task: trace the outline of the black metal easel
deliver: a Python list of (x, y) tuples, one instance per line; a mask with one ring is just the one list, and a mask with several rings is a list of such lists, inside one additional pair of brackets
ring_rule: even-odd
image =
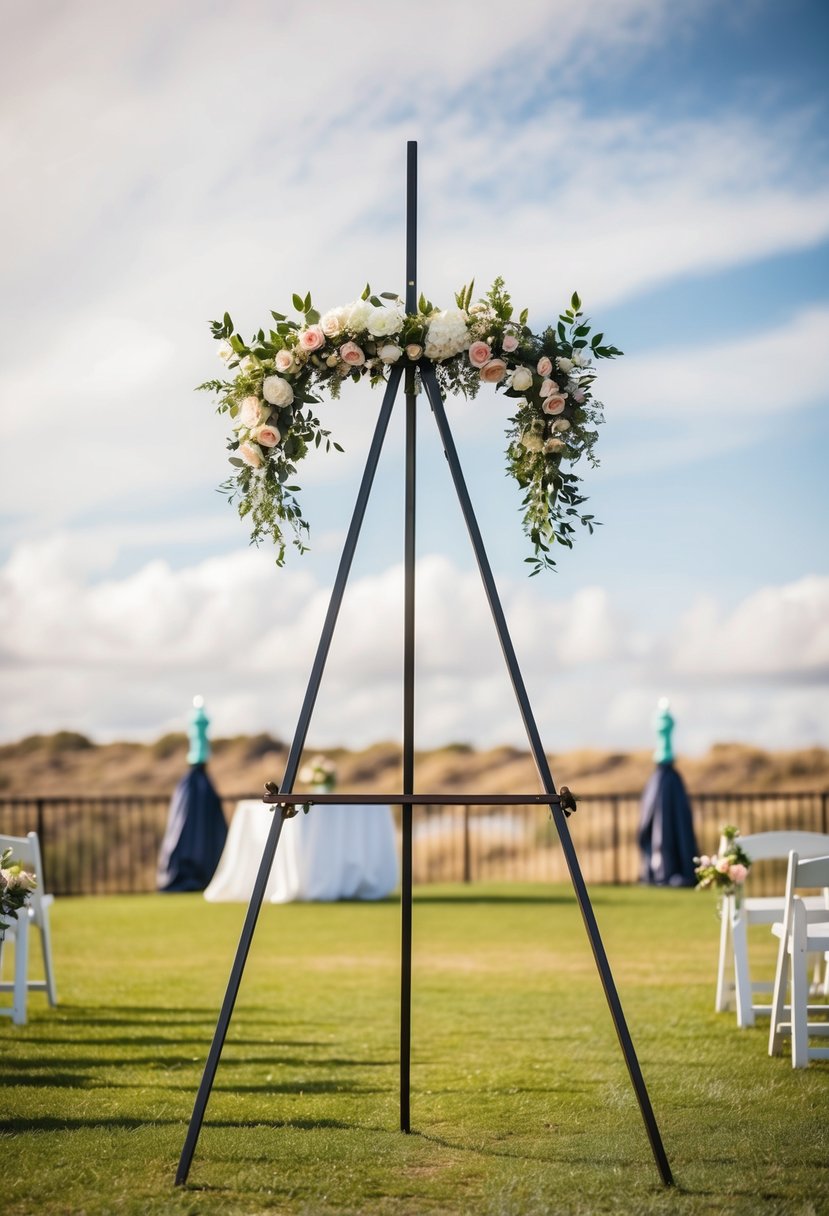
[[(433, 364), (422, 358), (418, 365), (405, 368), (406, 427), (403, 730), (403, 794), (293, 794), (293, 788), (394, 402), (404, 370), (399, 363), (391, 368), (324, 624), (279, 792), (262, 799), (274, 806), (274, 817), (264, 849), (178, 1167), (176, 1185), (186, 1183), (285, 818), (300, 804), (396, 803), (402, 807), (400, 1081), (400, 1130), (411, 1131), (410, 1106), (412, 895), (412, 816), (413, 806), (446, 803), (485, 805), (542, 804), (550, 807), (611, 1014), (662, 1182), (671, 1186), (673, 1178), (569, 830), (566, 811), (557, 792), (537, 728), (457, 454)], [(417, 369), (437, 425), (544, 794), (481, 795), (414, 794), (414, 656), (415, 652), (416, 376)], [(416, 313), (417, 195), (417, 143), (411, 140), (407, 146), (406, 312)]]

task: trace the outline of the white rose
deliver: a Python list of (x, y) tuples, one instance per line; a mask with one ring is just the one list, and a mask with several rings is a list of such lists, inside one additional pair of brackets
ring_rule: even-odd
[(288, 406), (293, 402), (294, 396), (293, 389), (289, 382), (279, 375), (274, 375), (265, 378), (262, 389), (264, 399), (271, 404), (280, 407)]
[(222, 361), (227, 363), (235, 357), (236, 353), (228, 340), (222, 340), (219, 344), (217, 353)]
[(583, 350), (579, 349), (580, 350), (574, 350), (572, 357), (572, 363), (578, 367), (584, 368), (591, 365), (591, 360)]
[(392, 306), (373, 307), (367, 321), (367, 327), (370, 334), (376, 337), (384, 337), (393, 335), (399, 332), (402, 327), (403, 317), (399, 306)]
[(556, 357), (556, 366), (563, 372), (568, 373), (572, 370), (574, 364), (572, 360), (565, 357)]
[(511, 386), (516, 391), (523, 392), (530, 388), (533, 382), (533, 376), (529, 369), (523, 366), (519, 366), (514, 372), (512, 377)]
[(342, 308), (334, 308), (325, 313), (321, 318), (319, 324), (322, 331), (327, 337), (332, 337), (336, 336), (342, 332), (345, 324), (346, 310)]
[(240, 370), (246, 374), (250, 374), (258, 369), (260, 365), (257, 359), (253, 355), (248, 355), (243, 358), (240, 363)]
[(379, 348), (378, 355), (381, 361), (385, 364), (392, 364), (398, 361), (402, 355), (402, 350), (397, 344), (386, 344)]
[(553, 424), (552, 429), (556, 432), (565, 432), (570, 429), (570, 422), (566, 419), (557, 419)]
[(543, 450), (544, 454), (550, 455), (559, 453), (564, 449), (565, 445), (564, 441), (559, 438), (554, 437), (549, 439), (544, 443)]

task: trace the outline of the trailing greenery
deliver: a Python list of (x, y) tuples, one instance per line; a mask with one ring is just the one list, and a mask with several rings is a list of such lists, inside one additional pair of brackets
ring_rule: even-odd
[[(825, 1212), (827, 1141), (825, 1118), (829, 1063), (815, 1062), (804, 1072), (766, 1054), (767, 1027), (737, 1032), (733, 1015), (713, 1013), (719, 923), (709, 901), (692, 891), (594, 887), (593, 903), (677, 1185), (668, 1191), (660, 1184), (570, 886), (420, 887), (414, 913), (412, 1135), (398, 1132), (399, 907), (396, 903), (264, 906), (187, 1186), (174, 1189), (173, 1179), (245, 911), (243, 905), (209, 905), (197, 894), (57, 900), (53, 911), (60, 1005), (53, 1011), (34, 993), (27, 1027), (0, 1018), (0, 1144), (4, 1215), (245, 1216), (269, 1212), (314, 1216), (412, 1216), (480, 1213), (484, 1216), (635, 1214), (778, 1216)], [(773, 970), (774, 946), (768, 929), (752, 927), (751, 947), (763, 979)]]

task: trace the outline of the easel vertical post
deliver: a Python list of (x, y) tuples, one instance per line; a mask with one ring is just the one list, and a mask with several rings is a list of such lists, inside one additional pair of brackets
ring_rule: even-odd
[[(416, 501), (416, 413), (415, 368), (411, 365), (406, 368), (405, 390), (406, 406), (404, 579), (403, 750), (403, 794), (414, 793), (414, 697), (415, 675), (415, 523)], [(407, 1134), (410, 1130), (411, 985), (412, 924), (412, 830), (413, 808), (405, 804), (402, 809), (401, 944), (400, 1077), (400, 1129)], [(417, 143), (410, 140), (407, 149), (406, 303), (406, 313), (417, 312), (416, 279), (417, 229)]]

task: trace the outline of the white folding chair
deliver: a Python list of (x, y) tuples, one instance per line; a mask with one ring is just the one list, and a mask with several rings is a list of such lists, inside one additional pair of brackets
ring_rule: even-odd
[[(31, 895), (28, 905), (28, 922), (39, 930), (41, 943), (45, 980), (27, 980), (28, 991), (45, 991), (50, 1005), (55, 1007), (57, 1000), (52, 951), (49, 913), (54, 896), (43, 892), (43, 872), (38, 835), (33, 831), (24, 837), (0, 835), (0, 853), (8, 847), (12, 848), (14, 860), (22, 862), (25, 868), (34, 872), (37, 878), (37, 886)], [(3, 980), (0, 972), (0, 991), (12, 991), (15, 983)], [(16, 951), (20, 951), (19, 940)], [(19, 936), (19, 924), (16, 930)]]
[[(729, 1009), (733, 995), (738, 1028), (753, 1027), (757, 1015), (769, 1016), (772, 1006), (753, 1003), (754, 993), (772, 992), (773, 984), (752, 981), (749, 963), (747, 926), (751, 924), (771, 924), (782, 919), (786, 897), (782, 895), (769, 897), (743, 897), (738, 906), (734, 895), (728, 895), (723, 898), (715, 1008), (719, 1012)], [(803, 831), (771, 831), (738, 838), (739, 842), (752, 861), (785, 860), (794, 849), (800, 857), (811, 857), (829, 854), (829, 834)], [(822, 896), (807, 896), (805, 902), (810, 911), (829, 908), (829, 890)], [(728, 980), (728, 968), (733, 958), (734, 981)]]
[(9, 945), (13, 943), (15, 952), (14, 982), (3, 985), (6, 990), (12, 990), (12, 1006), (0, 1005), (0, 1016), (10, 1016), (14, 1024), (21, 1025), (25, 1024), (27, 1019), (28, 978), (28, 950), (29, 916), (26, 908), (22, 908), (7, 923), (4, 940), (0, 941), (0, 974), (2, 974), (3, 956)]
[[(791, 1038), (792, 1064), (794, 1068), (806, 1067), (812, 1058), (829, 1059), (829, 1047), (810, 1047), (809, 1036), (829, 1035), (829, 1021), (815, 1022), (808, 1019), (814, 1014), (829, 1015), (829, 1005), (809, 1005), (808, 954), (829, 951), (829, 911), (808, 909), (804, 899), (795, 893), (800, 889), (829, 886), (829, 856), (800, 859), (795, 850), (790, 853), (783, 920), (772, 925), (772, 931), (780, 940), (772, 1004), (769, 1049), (769, 1055), (781, 1054), (783, 1037)], [(790, 1005), (786, 1005), (786, 994), (789, 987), (791, 991)]]

